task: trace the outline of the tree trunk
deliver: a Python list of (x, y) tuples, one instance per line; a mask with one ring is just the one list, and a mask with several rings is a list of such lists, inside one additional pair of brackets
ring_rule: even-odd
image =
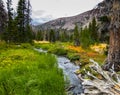
[(110, 30), (109, 28), (110, 34), (110, 42), (108, 54), (107, 61), (104, 67), (105, 71), (106, 70), (114, 69), (116, 71), (120, 71), (120, 0), (110, 0), (112, 1), (108, 0), (104, 0), (106, 1), (106, 4), (108, 7), (107, 6), (108, 10), (109, 14), (108, 14), (110, 18), (110, 28), (109, 26)]
[(116, 30), (118, 31), (112, 30), (114, 31), (110, 31), (110, 45), (108, 53), (107, 62), (104, 67), (105, 71), (106, 70), (114, 69), (116, 71), (120, 71), (120, 29)]

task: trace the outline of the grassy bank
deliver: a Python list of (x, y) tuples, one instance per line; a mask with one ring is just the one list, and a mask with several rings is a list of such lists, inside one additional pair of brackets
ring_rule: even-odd
[[(78, 60), (82, 63), (83, 63), (83, 64), (87, 62), (88, 63), (90, 58), (93, 59), (98, 62), (102, 65), (103, 61), (105, 60), (106, 56), (104, 53), (105, 51), (105, 47), (107, 46), (103, 46), (103, 44), (94, 45), (90, 47), (84, 49), (80, 46), (77, 46), (79, 47), (73, 45), (73, 43), (65, 43), (58, 42), (54, 43), (36, 43), (35, 46), (37, 48), (41, 48), (47, 50), (49, 53), (53, 53), (57, 55), (69, 57), (68, 58), (73, 61)], [(97, 50), (99, 51), (96, 51)]]
[(17, 46), (16, 48), (5, 48), (0, 50), (1, 51), (0, 54), (0, 95), (65, 95), (64, 86), (64, 80), (63, 75), (61, 70), (57, 68), (57, 62), (55, 57), (49, 54), (47, 54), (39, 53), (29, 48), (26, 49), (25, 44), (22, 48)]
[(57, 55), (59, 55), (64, 56), (68, 58), (72, 61), (78, 65), (80, 65), (80, 70), (76, 72), (79, 73), (80, 73), (84, 75), (85, 74), (84, 70), (85, 68), (88, 72), (90, 70), (89, 65), (91, 64), (89, 60), (90, 59), (92, 59), (99, 63), (101, 65), (103, 65), (103, 63), (106, 57), (105, 53), (106, 51), (106, 44), (99, 44), (93, 45), (89, 47), (84, 49), (80, 46), (75, 46), (71, 43), (65, 43), (58, 42), (54, 43), (37, 43), (34, 45), (38, 48), (40, 48), (48, 50), (48, 52), (53, 53)]

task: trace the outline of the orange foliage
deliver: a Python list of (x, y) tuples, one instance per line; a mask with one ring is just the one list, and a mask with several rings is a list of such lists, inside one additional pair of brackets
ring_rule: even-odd
[(80, 53), (82, 52), (86, 52), (80, 47), (74, 46), (69, 46), (66, 48)]
[(98, 56), (98, 54), (94, 52), (88, 52), (87, 55), (89, 57), (94, 57)]

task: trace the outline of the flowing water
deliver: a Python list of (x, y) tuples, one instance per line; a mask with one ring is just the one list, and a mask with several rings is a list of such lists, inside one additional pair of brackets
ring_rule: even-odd
[[(62, 69), (64, 74), (64, 78), (66, 82), (67, 86), (66, 85), (67, 95), (80, 95), (83, 91), (80, 79), (79, 79), (75, 73), (75, 71), (79, 69), (79, 66), (74, 65), (74, 63), (71, 63), (70, 60), (65, 57), (59, 57), (57, 56), (58, 63), (58, 67)], [(43, 52), (45, 53), (48, 52), (41, 49), (34, 49), (38, 51), (39, 52)]]
[(64, 57), (57, 57), (59, 69), (60, 68), (63, 70), (65, 81), (69, 81), (69, 85), (67, 90), (68, 90), (68, 95), (71, 95), (69, 93), (71, 93), (73, 95), (80, 95), (80, 92), (81, 94), (83, 90), (82, 89), (81, 83), (80, 79), (76, 76), (75, 71), (79, 69), (79, 66), (77, 66), (70, 62), (70, 60)]

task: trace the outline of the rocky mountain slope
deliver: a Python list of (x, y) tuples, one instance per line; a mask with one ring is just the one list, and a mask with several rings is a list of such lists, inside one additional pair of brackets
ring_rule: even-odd
[(67, 17), (59, 18), (55, 20), (50, 21), (41, 25), (39, 25), (35, 28), (40, 29), (46, 30), (49, 29), (65, 29), (70, 30), (74, 29), (76, 23), (79, 27), (82, 27), (86, 25), (91, 21), (93, 17), (99, 18), (101, 16), (105, 14), (103, 14), (104, 12), (102, 14), (102, 11), (105, 11), (104, 1), (103, 1), (100, 3), (93, 9), (78, 15), (70, 17)]

